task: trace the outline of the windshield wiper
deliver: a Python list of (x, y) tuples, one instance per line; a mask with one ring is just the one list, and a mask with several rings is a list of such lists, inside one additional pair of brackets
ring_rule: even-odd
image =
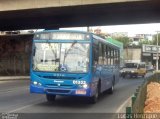
[(65, 61), (65, 60), (69, 52), (77, 42), (78, 41), (74, 41), (71, 45), (69, 49), (67, 51), (65, 50), (64, 58), (63, 63), (64, 65)]
[(55, 59), (53, 60), (54, 59), (50, 60), (45, 60), (41, 59), (41, 62), (50, 62), (48, 61), (55, 62), (60, 62), (60, 59), (58, 58)]

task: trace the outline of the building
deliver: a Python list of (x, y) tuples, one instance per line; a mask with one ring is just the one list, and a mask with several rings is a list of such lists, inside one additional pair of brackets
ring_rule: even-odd
[(110, 36), (115, 37), (128, 37), (128, 32), (115, 32), (110, 34), (112, 35)]

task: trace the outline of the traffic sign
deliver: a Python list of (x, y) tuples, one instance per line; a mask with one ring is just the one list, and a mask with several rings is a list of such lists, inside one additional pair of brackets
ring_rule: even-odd
[(145, 45), (145, 43), (142, 47), (142, 52), (154, 53), (158, 53), (156, 52), (160, 53), (160, 46), (157, 47), (156, 45)]

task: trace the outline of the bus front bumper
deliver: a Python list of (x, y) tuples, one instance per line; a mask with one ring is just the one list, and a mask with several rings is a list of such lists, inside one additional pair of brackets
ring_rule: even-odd
[(59, 95), (74, 96), (82, 96), (91, 97), (93, 94), (92, 90), (90, 88), (84, 89), (72, 89), (58, 88), (50, 88), (41, 86), (33, 85), (35, 84), (30, 84), (30, 92), (32, 93), (47, 94)]

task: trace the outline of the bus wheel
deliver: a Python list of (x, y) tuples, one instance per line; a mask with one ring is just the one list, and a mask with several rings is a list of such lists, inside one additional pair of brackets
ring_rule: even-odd
[(101, 87), (97, 86), (96, 93), (94, 96), (90, 97), (89, 98), (89, 103), (94, 104), (98, 101), (99, 93), (99, 88)]
[(52, 102), (55, 101), (56, 95), (46, 94), (46, 98), (48, 102)]
[(111, 88), (108, 89), (108, 92), (109, 94), (113, 94), (114, 89), (114, 85), (113, 82)]

